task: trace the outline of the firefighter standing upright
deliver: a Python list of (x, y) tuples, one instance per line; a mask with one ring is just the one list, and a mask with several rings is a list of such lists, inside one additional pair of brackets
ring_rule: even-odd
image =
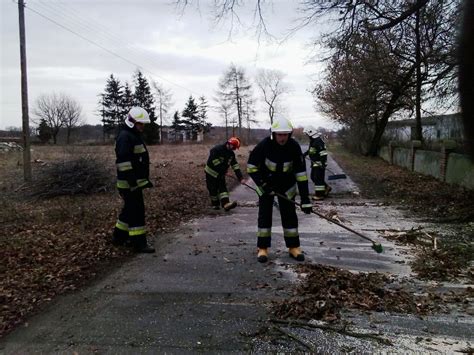
[(145, 219), (145, 210), (142, 189), (154, 186), (149, 180), (149, 155), (145, 144), (141, 136), (144, 128), (144, 124), (150, 123), (150, 119), (147, 111), (140, 107), (133, 107), (128, 114), (120, 131), (116, 139), (115, 151), (116, 155), (117, 177), (117, 187), (124, 202), (124, 204), (115, 226), (112, 241), (114, 245), (131, 245), (135, 252), (146, 253), (152, 253), (156, 250), (148, 245), (146, 236)]
[(242, 173), (235, 157), (234, 150), (239, 149), (241, 144), (239, 138), (232, 137), (225, 143), (214, 146), (211, 150), (205, 168), (206, 183), (209, 193), (212, 205), (215, 209), (219, 209), (221, 205), (227, 212), (237, 206), (236, 201), (230, 202), (229, 193), (226, 186), (225, 175), (230, 165), (233, 170), (238, 180), (242, 182), (243, 178)]
[(310, 141), (308, 150), (304, 154), (304, 156), (309, 156), (311, 163), (311, 179), (314, 184), (315, 192), (313, 198), (315, 200), (322, 200), (327, 197), (332, 188), (325, 182), (325, 171), (327, 163), (327, 153), (325, 144), (321, 137), (320, 133), (312, 126), (307, 126), (303, 132), (309, 137)]
[[(274, 192), (284, 195), (293, 201), (298, 191), (300, 195), (302, 211), (308, 214), (311, 213), (312, 205), (309, 198), (308, 183), (305, 160), (300, 146), (291, 136), (293, 129), (291, 122), (284, 118), (275, 119), (271, 127), (271, 136), (264, 139), (251, 151), (248, 161), (247, 171), (256, 184), (259, 197), (257, 244), (258, 249), (257, 258), (259, 262), (266, 262), (268, 258), (268, 249), (271, 245), (271, 234)], [(298, 261), (304, 261), (304, 255), (301, 250), (298, 229), (298, 221), (295, 204), (278, 197), (280, 211), (282, 222), (285, 243), (289, 250), (289, 255)]]

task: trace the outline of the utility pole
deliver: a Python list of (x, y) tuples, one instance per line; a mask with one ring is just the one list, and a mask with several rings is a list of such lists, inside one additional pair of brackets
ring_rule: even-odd
[(23, 0), (18, 0), (19, 20), (20, 50), (21, 80), (22, 115), (23, 149), (24, 181), (31, 181), (32, 176), (31, 171), (30, 144), (29, 116), (28, 109), (28, 98), (27, 75), (26, 46), (25, 39), (24, 3)]

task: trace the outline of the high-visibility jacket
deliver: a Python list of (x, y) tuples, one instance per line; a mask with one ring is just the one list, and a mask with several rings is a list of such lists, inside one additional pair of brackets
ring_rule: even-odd
[(150, 165), (149, 155), (145, 144), (139, 132), (134, 128), (123, 125), (116, 139), (115, 150), (116, 156), (117, 178), (117, 187), (120, 189), (134, 189), (137, 187), (147, 187), (151, 185), (149, 181), (149, 163)]
[(303, 154), (306, 156), (308, 155), (311, 161), (311, 168), (325, 168), (327, 164), (327, 153), (325, 144), (321, 137), (314, 138), (310, 137), (310, 142), (308, 150)]
[(305, 161), (299, 144), (291, 137), (286, 144), (282, 146), (269, 137), (267, 137), (257, 144), (250, 154), (247, 165), (247, 171), (256, 184), (258, 193), (261, 196), (264, 192), (262, 185), (267, 184), (271, 187), (273, 191), (284, 194), (289, 198), (293, 198), (296, 194), (297, 188), (303, 201), (309, 200), (308, 183)]
[(238, 163), (235, 156), (234, 151), (227, 149), (226, 143), (214, 146), (211, 150), (205, 168), (205, 172), (209, 175), (215, 178), (222, 177), (225, 175), (229, 167), (230, 166), (236, 175), (239, 180), (241, 180), (243, 176)]

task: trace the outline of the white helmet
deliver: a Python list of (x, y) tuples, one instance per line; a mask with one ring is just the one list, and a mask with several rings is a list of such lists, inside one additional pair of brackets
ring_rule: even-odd
[(133, 128), (136, 122), (145, 124), (151, 122), (149, 116), (148, 112), (144, 109), (140, 107), (132, 107), (127, 116), (125, 120), (125, 123), (128, 127)]
[(274, 133), (286, 133), (291, 134), (293, 130), (293, 126), (289, 120), (285, 118), (278, 118), (274, 120), (272, 125), (271, 126), (271, 132)]
[(308, 126), (304, 128), (303, 133), (307, 134), (309, 137), (316, 138), (321, 135), (320, 134), (313, 126)]

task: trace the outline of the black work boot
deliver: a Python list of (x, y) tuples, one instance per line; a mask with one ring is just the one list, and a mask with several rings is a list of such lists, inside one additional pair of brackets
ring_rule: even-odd
[(267, 248), (258, 248), (258, 252), (257, 257), (258, 262), (263, 263), (264, 263), (268, 261), (268, 252)]
[(329, 194), (332, 190), (332, 188), (328, 185), (326, 185), (325, 188), (325, 192), (324, 196), (327, 197), (329, 196)]
[(115, 226), (112, 238), (112, 244), (115, 246), (126, 246), (128, 243), (129, 245), (129, 236), (128, 231), (124, 231), (116, 227)]
[(147, 241), (146, 236), (143, 235), (141, 236), (134, 237), (133, 242), (133, 251), (136, 253), (154, 253), (156, 249), (148, 245)]
[(236, 207), (237, 206), (237, 202), (235, 201), (231, 201), (233, 202), (227, 202), (223, 207), (225, 211), (228, 211)]
[(305, 259), (304, 255), (301, 250), (300, 247), (290, 247), (289, 250), (289, 256), (294, 259), (298, 261), (304, 261)]

